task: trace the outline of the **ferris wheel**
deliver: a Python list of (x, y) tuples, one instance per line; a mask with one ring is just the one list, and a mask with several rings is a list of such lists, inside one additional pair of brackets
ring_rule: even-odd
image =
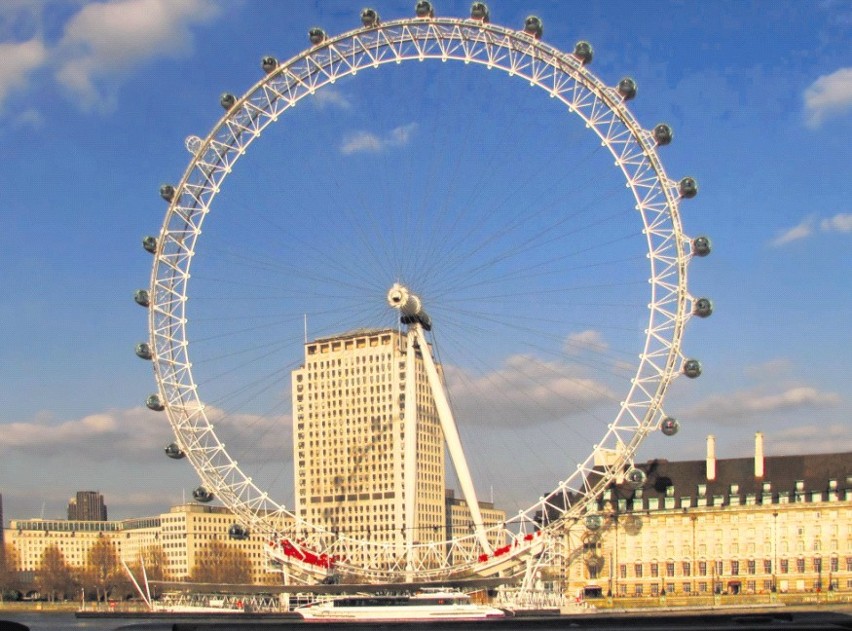
[[(694, 178), (669, 179), (657, 152), (672, 141), (673, 131), (666, 123), (645, 130), (627, 107), (638, 87), (630, 77), (609, 85), (589, 71), (593, 47), (583, 40), (566, 53), (543, 41), (543, 21), (530, 15), (519, 30), (492, 24), (486, 5), (475, 2), (467, 19), (436, 16), (430, 2), (419, 1), (413, 17), (385, 21), (372, 9), (362, 10), (360, 27), (335, 37), (311, 28), (308, 48), (284, 62), (264, 56), (262, 77), (241, 96), (222, 94), (224, 113), (208, 134), (186, 139), (191, 159), (180, 181), (159, 189), (168, 206), (159, 234), (142, 240), (154, 259), (150, 285), (134, 297), (149, 313), (149, 341), (137, 345), (136, 355), (152, 362), (158, 388), (145, 404), (166, 414), (175, 436), (165, 455), (190, 462), (201, 480), (193, 499), (220, 502), (235, 513), (231, 537), (264, 536), (271, 556), (303, 580), (323, 580), (331, 573), (364, 581), (440, 580), (452, 577), (506, 575), (570, 527), (600, 528), (596, 499), (615, 483), (641, 488), (646, 474), (634, 464), (638, 447), (651, 432), (675, 435), (680, 424), (663, 410), (663, 398), (676, 376), (699, 377), (702, 365), (680, 349), (685, 325), (693, 316), (708, 317), (712, 301), (692, 295), (687, 286), (688, 263), (711, 252), (710, 240), (683, 233), (679, 207), (699, 191)], [(294, 377), (309, 369), (314, 342), (384, 330), (393, 332), (395, 387), (371, 367), (350, 374), (317, 363), (317, 379), (335, 380), (334, 391), (362, 398), (366, 410), (393, 391), (397, 444), (411, 462), (420, 450), (417, 417), (426, 410), (444, 442), (468, 515), (464, 533), (432, 525), (429, 534), (413, 517), (420, 482), (417, 467), (387, 471), (375, 446), (383, 437), (337, 435), (305, 436), (294, 429), (303, 394)], [(391, 478), (402, 485), (404, 526), (364, 523), (359, 516), (329, 527), (337, 507), (314, 513), (299, 509), (300, 449), (315, 448), (330, 472), (336, 465), (335, 441), (348, 445), (343, 467), (376, 465), (359, 480)], [(480, 499), (499, 471), (514, 467), (511, 478), (487, 504)], [(536, 496), (508, 501), (526, 473)], [(518, 509), (490, 522), (482, 511), (502, 503)], [(518, 450), (505, 466), (495, 464), (498, 450)], [(364, 493), (342, 494), (333, 501), (373, 501)], [(329, 395), (327, 418), (341, 414)], [(442, 444), (435, 465), (444, 468)]]

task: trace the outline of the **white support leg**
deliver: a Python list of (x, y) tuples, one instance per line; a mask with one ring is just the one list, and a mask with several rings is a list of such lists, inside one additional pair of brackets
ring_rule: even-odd
[[(490, 555), (493, 551), (487, 539), (477, 497), (461, 444), (456, 425), (439, 375), (423, 332), (424, 327), (431, 331), (431, 320), (423, 308), (420, 298), (399, 283), (395, 283), (388, 292), (387, 299), (388, 305), (400, 312), (402, 322), (409, 326), (406, 361), (405, 454), (406, 464), (414, 462), (416, 455), (416, 386), (414, 354), (413, 346), (415, 338), (420, 347), (429, 384), (434, 400), (448, 450), (460, 484), (462, 493), (470, 511), (476, 536), (484, 552)], [(407, 518), (414, 526), (413, 509), (409, 511), (408, 506), (415, 507), (416, 473), (413, 467), (406, 466), (404, 480)], [(413, 545), (410, 538), (405, 540), (408, 546), (408, 566), (412, 564)], [(408, 532), (411, 537), (415, 534), (412, 527)]]
[(455, 422), (445, 394), (443, 384), (439, 376), (420, 323), (413, 323), (410, 330), (416, 333), (430, 386), (438, 413), (447, 447), (457, 475), (464, 498), (469, 508), (474, 525), (475, 533), (484, 551), (489, 555), (493, 552), (485, 534), (483, 521), (471, 476), (466, 461)]
[(414, 565), (414, 543), (416, 520), (416, 494), (417, 472), (416, 466), (417, 446), (417, 387), (415, 353), (415, 333), (409, 330), (407, 338), (405, 369), (406, 379), (405, 385), (404, 430), (404, 448), (403, 467), (405, 520), (404, 521), (405, 534), (404, 538), (406, 549), (406, 573), (408, 580), (412, 580)]

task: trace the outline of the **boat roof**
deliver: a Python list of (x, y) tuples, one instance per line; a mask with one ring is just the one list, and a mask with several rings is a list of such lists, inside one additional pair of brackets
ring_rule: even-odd
[(484, 578), (478, 577), (449, 580), (439, 582), (389, 583), (363, 584), (352, 583), (303, 585), (251, 585), (227, 583), (187, 583), (171, 581), (148, 581), (152, 585), (159, 585), (161, 589), (197, 593), (212, 593), (267, 594), (290, 593), (339, 594), (379, 593), (398, 592), (402, 590), (416, 592), (430, 589), (447, 590), (474, 590), (518, 583), (517, 577), (494, 577)]

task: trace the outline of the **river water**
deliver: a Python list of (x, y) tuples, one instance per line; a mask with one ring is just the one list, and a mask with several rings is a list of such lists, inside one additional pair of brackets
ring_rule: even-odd
[(174, 620), (143, 618), (103, 618), (95, 619), (91, 618), (81, 619), (76, 618), (73, 612), (22, 612), (0, 611), (0, 631), (7, 631), (7, 626), (3, 622), (13, 622), (25, 625), (31, 631), (112, 631), (125, 627), (149, 627), (151, 631), (171, 631)]
[[(72, 630), (111, 631), (121, 625), (123, 621), (96, 619), (77, 619), (72, 612), (55, 612), (48, 613), (0, 611), (0, 621), (8, 621), (17, 622), (27, 626), (32, 631), (61, 631)], [(5, 631), (1, 622), (0, 631)]]

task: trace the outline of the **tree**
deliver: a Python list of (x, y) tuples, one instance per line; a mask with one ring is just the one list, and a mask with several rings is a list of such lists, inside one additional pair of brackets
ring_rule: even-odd
[(44, 549), (39, 567), (36, 573), (36, 584), (42, 595), (52, 602), (58, 597), (64, 598), (75, 590), (75, 582), (73, 572), (66, 562), (63, 554), (57, 545), (51, 545)]
[[(157, 582), (164, 580), (167, 575), (166, 565), (167, 559), (164, 549), (161, 545), (153, 545), (142, 550), (141, 555), (141, 559), (130, 562), (128, 565), (133, 576), (139, 582), (140, 588), (145, 589), (143, 584), (144, 580)], [(158, 597), (158, 589), (156, 585), (148, 585), (152, 597)]]
[(108, 537), (101, 537), (89, 550), (87, 556), (87, 562), (84, 574), (86, 582), (95, 588), (97, 601), (106, 600), (109, 594), (119, 583), (121, 579), (121, 572), (118, 561), (118, 557), (112, 540)]
[(213, 540), (199, 551), (198, 558), (192, 572), (192, 580), (196, 582), (212, 583), (247, 584), (251, 583), (251, 562), (244, 550), (219, 540)]
[(149, 580), (159, 581), (164, 580), (167, 574), (166, 570), (167, 558), (164, 550), (161, 545), (153, 545), (143, 550), (142, 555), (142, 560), (145, 566), (146, 573)]
[(20, 584), (17, 568), (19, 564), (19, 556), (17, 550), (12, 543), (8, 543), (0, 547), (0, 603), (5, 599), (13, 598), (20, 588)]

